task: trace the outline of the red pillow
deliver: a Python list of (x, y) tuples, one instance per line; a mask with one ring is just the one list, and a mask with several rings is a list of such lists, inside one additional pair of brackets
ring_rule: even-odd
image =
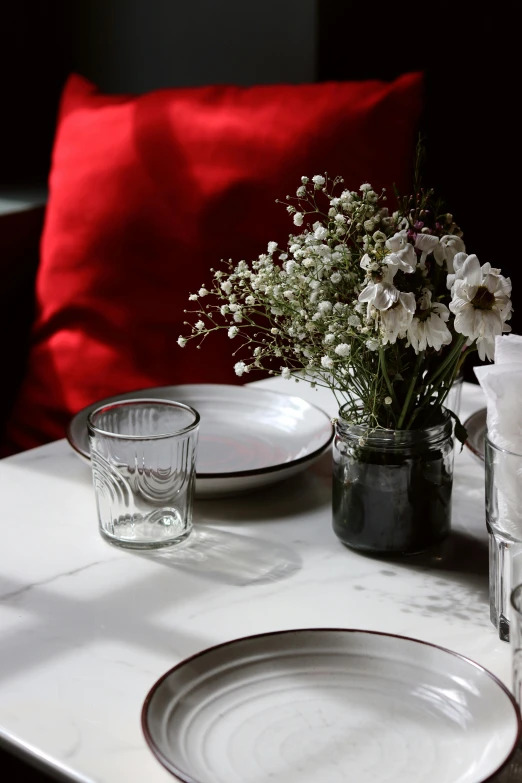
[(284, 243), (294, 227), (284, 207), (274, 201), (294, 193), (303, 174), (341, 174), (352, 190), (368, 180), (375, 187), (409, 189), (422, 100), (422, 74), (407, 74), (390, 83), (377, 81), (243, 87), (223, 86), (161, 90), (140, 96), (104, 95), (82, 77), (71, 75), (64, 90), (54, 148), (48, 204), (37, 284), (38, 313), (33, 333), (28, 372), (8, 427), (8, 451), (16, 451), (62, 437), (69, 418), (87, 404), (111, 394), (154, 385), (202, 382), (234, 382), (232, 345), (224, 333), (216, 335), (197, 350), (194, 342), (182, 350), (177, 345), (178, 335), (188, 332), (183, 323), (189, 294), (210, 280), (209, 269), (223, 258), (252, 259), (265, 250), (269, 239)]

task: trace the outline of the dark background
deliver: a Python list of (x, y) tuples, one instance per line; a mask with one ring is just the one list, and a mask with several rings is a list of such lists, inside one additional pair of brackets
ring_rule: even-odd
[[(513, 0), (482, 5), (474, 2), (405, 3), (334, 0), (190, 0), (2, 0), (0, 62), (2, 119), (0, 123), (0, 259), (3, 281), (0, 291), (0, 327), (4, 335), (4, 364), (11, 379), (17, 380), (23, 372), (38, 251), (58, 101), (65, 80), (71, 71), (82, 73), (108, 92), (141, 92), (160, 87), (229, 83), (244, 84), (381, 78), (389, 79), (413, 69), (426, 71), (426, 108), (423, 124), (427, 151), (426, 182), (437, 189), (463, 229), (467, 249), (513, 278), (515, 312), (511, 322), (515, 332), (522, 332), (520, 306), (522, 286), (519, 256), (519, 136), (516, 115), (520, 89), (518, 4)], [(9, 782), (44, 780), (40, 775), (0, 752), (0, 770)], [(469, 365), (465, 377), (475, 380)]]
[[(19, 0), (3, 1), (1, 19), (0, 73), (3, 116), (0, 125), (0, 195), (31, 203), (43, 203), (60, 92), (70, 71), (88, 76), (105, 92), (143, 92), (159, 87), (230, 83), (246, 84), (379, 78), (390, 79), (409, 70), (423, 70), (426, 75), (426, 108), (422, 126), (427, 151), (425, 182), (436, 189), (462, 228), (467, 249), (510, 275), (514, 283), (512, 331), (522, 332), (519, 304), (522, 284), (517, 252), (519, 172), (517, 105), (520, 71), (517, 54), (519, 33), (518, 4), (513, 0), (488, 4), (484, 9), (476, 3), (440, 0), (437, 4), (373, 2), (346, 0), (263, 0), (262, 4), (236, 0)], [(22, 294), (12, 287), (0, 303), (9, 308), (6, 296), (16, 301)]]

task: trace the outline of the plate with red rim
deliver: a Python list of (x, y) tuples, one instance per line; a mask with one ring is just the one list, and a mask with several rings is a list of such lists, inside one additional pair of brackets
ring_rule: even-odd
[(493, 674), (474, 662), (448, 649), (407, 637), (354, 629), (317, 628), (282, 631), (246, 637), (212, 647), (178, 664), (159, 679), (146, 696), (142, 711), (142, 728), (149, 747), (166, 769), (184, 783), (363, 783), (486, 783), (508, 763), (521, 737), (520, 713), (512, 694)]
[(87, 425), (88, 414), (96, 408), (119, 400), (141, 398), (176, 400), (190, 405), (197, 410), (201, 418), (196, 469), (196, 497), (214, 497), (234, 495), (264, 487), (297, 474), (318, 460), (331, 444), (334, 432), (330, 417), (325, 411), (298, 397), (252, 387), (223, 384), (194, 384), (150, 388), (125, 393), (101, 400), (84, 408), (71, 419), (66, 432), (68, 442), (81, 458), (90, 463), (90, 453)]

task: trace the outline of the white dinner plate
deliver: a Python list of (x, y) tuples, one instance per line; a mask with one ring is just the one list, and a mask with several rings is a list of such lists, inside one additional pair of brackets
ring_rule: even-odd
[(467, 433), (467, 439), (465, 443), (474, 458), (483, 465), (485, 460), (485, 448), (484, 443), (487, 426), (487, 409), (483, 408), (478, 410), (469, 417), (464, 423)]
[(189, 783), (484, 783), (506, 763), (516, 746), (521, 730), (518, 708), (511, 694), (492, 674), (475, 663), (449, 650), (408, 638), (359, 630), (316, 629), (279, 632), (248, 637), (205, 650), (168, 671), (151, 689), (142, 708), (142, 726), (148, 744), (161, 763), (180, 780)]
[(298, 397), (256, 388), (223, 384), (195, 384), (152, 388), (118, 395), (97, 402), (81, 410), (71, 421), (67, 430), (67, 439), (76, 452), (86, 460), (90, 459), (87, 423), (88, 413), (100, 405), (118, 400), (144, 397), (175, 400), (191, 405), (199, 412), (201, 418), (196, 473), (196, 497), (209, 497), (236, 494), (258, 488), (292, 476), (316, 461), (332, 442), (333, 426), (329, 416), (322, 410)]

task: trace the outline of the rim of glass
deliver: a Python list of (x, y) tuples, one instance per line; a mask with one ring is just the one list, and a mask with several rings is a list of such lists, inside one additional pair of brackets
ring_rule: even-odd
[(484, 437), (485, 442), (497, 451), (522, 459), (522, 453), (513, 452), (509, 450), (502, 448), (498, 446), (490, 439), (486, 430)]
[(448, 428), (452, 429), (452, 418), (450, 413), (444, 408), (440, 409), (444, 419), (438, 423), (423, 429), (398, 430), (383, 428), (370, 428), (366, 425), (358, 424), (353, 424), (343, 417), (342, 412), (342, 406), (339, 411), (338, 421), (351, 431), (351, 435), (355, 438), (363, 437), (372, 443), (376, 443), (380, 440), (388, 443), (392, 441), (396, 443), (402, 440), (406, 440), (410, 442), (441, 434)]
[(522, 583), (513, 588), (510, 595), (510, 602), (513, 609), (517, 614), (518, 616), (522, 618), (522, 605), (520, 608), (515, 604), (515, 600), (522, 595)]
[[(88, 414), (87, 420), (87, 424), (89, 432), (108, 437), (125, 440), (159, 440), (182, 435), (194, 430), (200, 424), (200, 416), (197, 410), (187, 404), (166, 399), (145, 397), (143, 398), (131, 398), (104, 404), (96, 408)], [(144, 435), (138, 435), (118, 433), (103, 429), (94, 423), (94, 417), (103, 411), (128, 406), (136, 407), (147, 403), (156, 405), (159, 403), (171, 408), (182, 409), (191, 413), (194, 417), (194, 421), (183, 428), (174, 430), (170, 432)]]

